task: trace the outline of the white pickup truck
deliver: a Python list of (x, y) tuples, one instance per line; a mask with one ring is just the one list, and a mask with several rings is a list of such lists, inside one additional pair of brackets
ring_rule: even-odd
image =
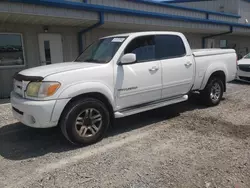
[(223, 94), (226, 90), (226, 83), (235, 79), (237, 68), (237, 59), (235, 51), (230, 49), (225, 50), (215, 49), (191, 50), (188, 42), (183, 34), (175, 32), (138, 32), (105, 37), (100, 39), (88, 47), (74, 62), (62, 63), (28, 69), (17, 73), (14, 77), (14, 90), (11, 94), (11, 101), (14, 117), (27, 126), (38, 128), (44, 128), (60, 126), (63, 133), (68, 140), (73, 143), (87, 145), (102, 139), (109, 126), (114, 118), (119, 118), (187, 100), (189, 92), (196, 91), (200, 92), (206, 104), (212, 106), (219, 104)]

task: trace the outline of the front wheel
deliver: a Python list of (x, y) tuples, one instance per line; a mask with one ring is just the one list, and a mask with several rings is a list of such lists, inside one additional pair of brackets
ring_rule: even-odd
[(108, 110), (104, 104), (100, 101), (96, 99), (89, 98), (85, 98), (72, 102), (67, 108), (61, 119), (60, 125), (62, 132), (67, 139), (71, 142), (75, 144), (85, 145), (89, 145), (101, 140), (104, 136), (109, 126), (110, 122), (110, 115)]
[(203, 99), (206, 105), (211, 106), (215, 106), (219, 104), (221, 100), (223, 95), (224, 89), (223, 83), (221, 79), (216, 77), (211, 77), (208, 82), (206, 87), (205, 88), (201, 93)]

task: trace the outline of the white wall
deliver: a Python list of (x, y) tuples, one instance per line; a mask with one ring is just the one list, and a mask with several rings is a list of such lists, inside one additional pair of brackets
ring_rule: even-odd
[(213, 11), (222, 12), (222, 11), (226, 13), (238, 14), (239, 2), (241, 0), (215, 0), (211, 1), (207, 1), (197, 2), (173, 3), (173, 4), (186, 6), (187, 7), (194, 8), (198, 8)]
[[(140, 2), (136, 2), (124, 0), (88, 0), (88, 3), (102, 5), (115, 7), (126, 8), (134, 10), (139, 10), (143, 11), (159, 13), (166, 14), (181, 16), (189, 17), (200, 18), (206, 19), (206, 13), (189, 10), (184, 10), (177, 8), (170, 7), (154, 4), (156, 5)], [(235, 3), (234, 2), (239, 0), (219, 0), (215, 1), (204, 2), (184, 3), (183, 6), (185, 7), (198, 8), (206, 10), (219, 11), (220, 4), (224, 6), (225, 6), (225, 12), (236, 13), (237, 13), (238, 8), (237, 10)], [(231, 17), (219, 15), (212, 15), (212, 13), (210, 19), (220, 20), (223, 21), (238, 22), (238, 18)], [(178, 5), (182, 5), (182, 3), (174, 3), (172, 4)], [(217, 8), (214, 7), (219, 7)]]
[(229, 35), (225, 35), (223, 36), (218, 37), (210, 38), (215, 40), (215, 48), (220, 48), (220, 40), (227, 40), (227, 48), (231, 48), (236, 50), (237, 54), (246, 55), (249, 51), (250, 53), (250, 44), (248, 39), (247, 41), (247, 36), (243, 36)]
[(240, 3), (239, 14), (241, 15), (240, 22), (242, 23), (246, 23), (246, 20), (247, 18), (249, 23), (247, 24), (250, 24), (250, 2), (247, 2), (243, 0), (241, 0)]
[(7, 2), (3, 1), (2, 3), (0, 0), (0, 12), (9, 13), (34, 15), (35, 16), (46, 16), (48, 20), (50, 15), (50, 17), (53, 17), (61, 18), (74, 19), (87, 20), (91, 20), (95, 21), (99, 19), (98, 15), (96, 12), (80, 10), (76, 10), (64, 8), (51, 7), (47, 6), (36, 5), (24, 3), (17, 3)]
[(246, 55), (246, 50), (247, 48), (250, 53), (250, 43), (248, 39), (247, 41), (247, 36), (243, 37), (245, 36), (222, 36), (224, 37), (220, 37), (219, 39), (226, 40), (228, 40), (228, 46), (231, 48), (235, 47), (235, 49), (237, 52), (238, 53), (243, 54), (241, 55)]
[[(22, 68), (0, 68), (0, 88), (5, 88), (0, 90), (0, 98), (4, 98), (8, 97), (12, 88), (12, 78), (15, 73), (23, 69), (38, 66), (40, 65), (40, 58), (38, 42), (38, 34), (43, 32), (43, 26), (37, 25), (29, 25), (7, 24), (3, 24), (0, 28), (0, 32), (20, 33), (23, 35), (24, 49), (26, 62), (26, 66)], [(77, 36), (78, 28), (70, 27), (49, 27), (49, 33), (59, 33), (62, 35), (63, 43), (63, 55), (64, 61), (71, 61), (75, 59), (78, 55), (78, 47)]]
[(156, 5), (151, 5), (144, 3), (140, 3), (131, 1), (121, 0), (88, 0), (88, 3), (116, 7), (126, 8), (134, 10), (139, 10), (151, 12), (161, 13), (174, 15), (178, 15), (191, 17), (202, 18), (206, 18), (206, 15), (203, 13), (198, 12), (190, 11), (183, 10), (170, 8), (162, 6)]

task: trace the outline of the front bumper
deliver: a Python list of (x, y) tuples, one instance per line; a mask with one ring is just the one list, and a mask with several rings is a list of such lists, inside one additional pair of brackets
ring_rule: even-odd
[(237, 79), (240, 80), (248, 82), (250, 82), (250, 72), (246, 72), (241, 70), (238, 70), (237, 75)]
[(53, 110), (56, 104), (56, 100), (44, 101), (38, 101), (30, 100), (22, 98), (18, 95), (13, 92), (11, 94), (11, 101), (13, 116), (18, 120), (24, 124), (31, 127), (38, 128), (47, 128), (57, 126), (58, 122), (59, 121), (51, 121)]

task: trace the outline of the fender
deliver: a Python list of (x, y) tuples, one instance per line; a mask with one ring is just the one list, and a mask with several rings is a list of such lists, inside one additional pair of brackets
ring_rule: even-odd
[(226, 79), (227, 81), (228, 73), (227, 69), (224, 63), (219, 62), (215, 62), (211, 64), (207, 69), (201, 85), (200, 90), (203, 90), (206, 86), (209, 79), (213, 73), (217, 71), (221, 71), (225, 73)]
[(75, 97), (83, 94), (95, 92), (96, 93), (100, 93), (104, 95), (108, 100), (114, 109), (115, 109), (115, 101), (112, 93), (109, 87), (102, 83), (98, 82), (86, 82), (82, 83), (78, 83), (73, 85), (71, 85), (66, 88), (60, 93), (57, 101), (54, 107), (53, 112), (50, 120), (55, 122), (60, 120), (59, 119), (65, 107), (71, 99)]
[(93, 92), (100, 93), (104, 95), (109, 101), (113, 108), (115, 107), (115, 102), (113, 94), (108, 86), (100, 82), (81, 82), (83, 83), (79, 83), (72, 85), (71, 85), (63, 90), (59, 96), (59, 98), (73, 98), (80, 95)]

